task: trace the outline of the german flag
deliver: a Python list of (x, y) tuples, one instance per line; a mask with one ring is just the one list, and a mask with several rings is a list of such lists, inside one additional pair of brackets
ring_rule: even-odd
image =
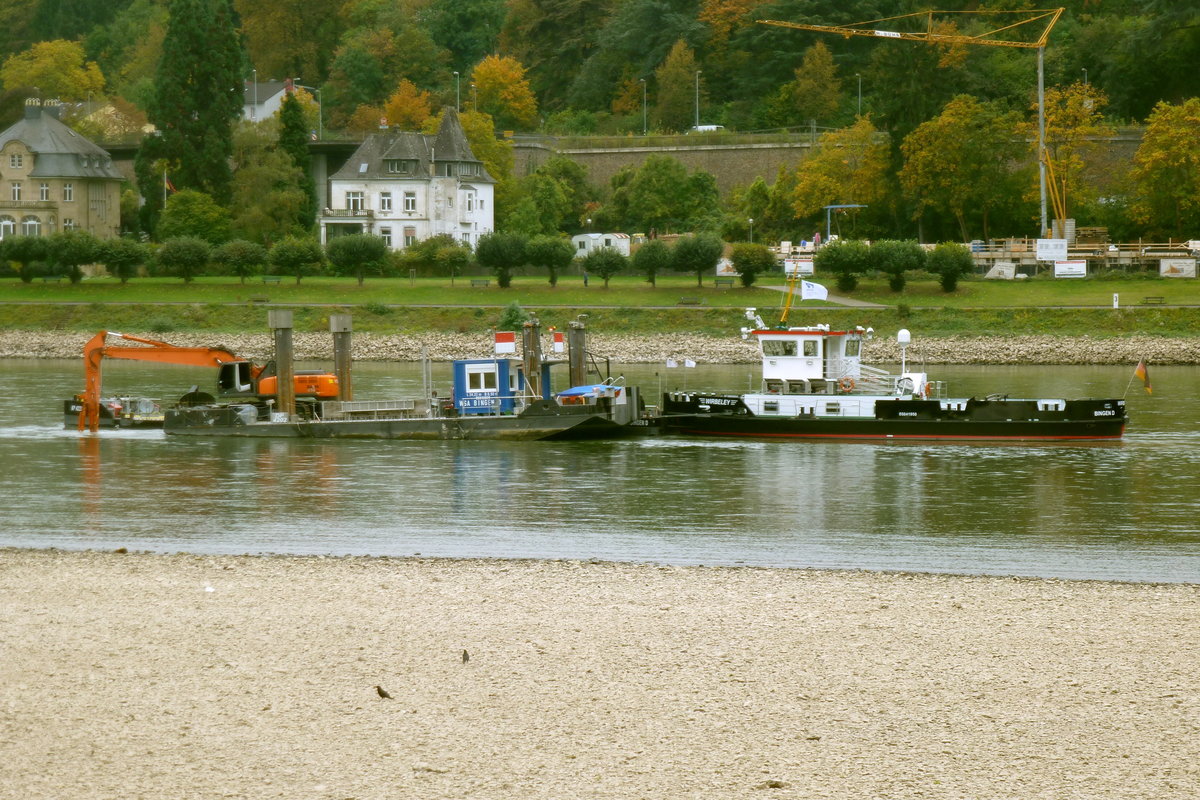
[(1148, 394), (1152, 394), (1152, 387), (1148, 375), (1148, 371), (1144, 360), (1138, 362), (1138, 364), (1135, 369), (1135, 377), (1141, 380), (1147, 393)]

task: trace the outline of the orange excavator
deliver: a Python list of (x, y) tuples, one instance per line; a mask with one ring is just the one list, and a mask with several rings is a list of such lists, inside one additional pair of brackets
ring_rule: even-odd
[[(79, 404), (78, 429), (95, 432), (99, 429), (101, 400), (101, 365), (104, 358), (112, 358), (172, 364), (216, 367), (220, 370), (217, 383), (219, 393), (224, 396), (250, 396), (260, 399), (274, 396), (278, 390), (273, 362), (263, 365), (256, 365), (222, 348), (176, 346), (164, 342), (116, 332), (100, 331), (84, 347), (83, 354), (85, 366), (85, 391), (77, 397)], [(335, 374), (316, 372), (298, 372), (293, 375), (295, 396), (328, 400), (338, 398), (338, 381)], [(107, 344), (109, 336), (138, 344), (133, 346)]]

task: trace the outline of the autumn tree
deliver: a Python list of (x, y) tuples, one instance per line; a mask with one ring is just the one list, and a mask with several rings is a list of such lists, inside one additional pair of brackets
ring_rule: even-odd
[(972, 228), (978, 230), (987, 239), (991, 212), (1019, 194), (1012, 166), (1025, 153), (1025, 145), (1014, 136), (1020, 121), (1017, 115), (983, 103), (971, 96), (961, 95), (950, 102), (939, 116), (921, 125), (906, 138), (901, 147), (905, 162), (900, 174), (901, 184), (912, 206), (914, 219), (919, 219), (929, 211), (940, 211), (955, 218), (963, 241), (970, 240)]
[(665, 130), (676, 131), (684, 130), (691, 126), (695, 109), (696, 82), (698, 66), (693, 51), (680, 39), (672, 48), (663, 63), (655, 72), (657, 91), (655, 110), (659, 125)]
[(823, 41), (818, 41), (805, 51), (801, 65), (795, 69), (793, 81), (780, 88), (781, 96), (786, 102), (782, 104), (787, 108), (788, 114), (781, 124), (804, 122), (809, 120), (828, 121), (837, 112), (842, 100), (841, 83), (830, 51)]
[[(1094, 198), (1093, 182), (1085, 178), (1089, 157), (1097, 148), (1100, 141), (1114, 133), (1112, 127), (1105, 122), (1102, 111), (1107, 104), (1107, 95), (1095, 85), (1078, 82), (1064, 86), (1046, 88), (1045, 94), (1045, 143), (1053, 168), (1053, 176), (1061, 188), (1064, 198), (1076, 198), (1085, 202)], [(1025, 127), (1026, 135), (1031, 141), (1036, 142), (1036, 129), (1032, 124)]]
[(471, 78), (476, 95), (474, 101), (480, 109), (491, 115), (502, 129), (527, 129), (533, 127), (537, 120), (537, 102), (530, 88), (525, 69), (515, 58), (505, 56), (489, 55), (472, 69)]
[(230, 0), (169, 0), (170, 20), (154, 84), (154, 94), (146, 112), (157, 131), (143, 140), (134, 165), (145, 204), (142, 215), (143, 227), (152, 230), (161, 209), (161, 189), (165, 169), (178, 189), (193, 189), (207, 193), (221, 205), (229, 202), (231, 190), (232, 125), (241, 117), (243, 104), (242, 52)]
[(8, 56), (0, 67), (0, 80), (7, 91), (24, 87), (37, 87), (43, 97), (50, 97), (65, 100), (84, 100), (89, 94), (100, 95), (105, 85), (104, 77), (95, 61), (86, 61), (83, 47), (79, 42), (60, 40), (36, 42), (28, 50)]
[(1179, 236), (1192, 235), (1200, 228), (1200, 98), (1191, 98), (1179, 104), (1160, 102), (1149, 117), (1142, 141), (1134, 157), (1134, 164), (1131, 176), (1135, 186), (1133, 214), (1152, 232), (1159, 235)]
[(851, 127), (824, 134), (820, 139), (817, 147), (796, 172), (793, 200), (794, 217), (809, 217), (819, 214), (825, 206), (859, 204), (882, 211), (890, 183), (890, 159), (889, 148), (867, 115), (859, 118)]
[(412, 81), (404, 78), (382, 107), (382, 116), (387, 120), (389, 127), (405, 130), (419, 130), (432, 114), (432, 98), (429, 92), (418, 89)]
[(345, 10), (352, 0), (326, 0), (318, 4), (305, 0), (275, 0), (267, 4), (254, 0), (233, 0), (241, 21), (251, 64), (256, 66), (261, 76), (303, 77), (305, 83), (316, 83), (328, 74), (331, 58), (340, 36), (349, 22)]

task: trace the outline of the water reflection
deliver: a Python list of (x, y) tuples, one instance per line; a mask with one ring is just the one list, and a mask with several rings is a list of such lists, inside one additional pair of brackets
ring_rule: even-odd
[[(215, 552), (347, 553), (609, 559), (686, 563), (771, 565), (936, 571), (1200, 582), (1200, 543), (1190, 476), (1196, 474), (1200, 440), (1192, 416), (1197, 381), (1190, 370), (1157, 370), (1155, 397), (1130, 397), (1133, 424), (1126, 442), (1108, 445), (961, 445), (741, 442), (674, 439), (574, 443), (289, 441), (171, 438), (154, 431), (107, 431), (87, 437), (47, 423), (46, 399), (73, 382), (76, 365), (6, 367), (6, 376), (22, 393), (0, 420), (0, 457), (8, 463), (0, 509), (7, 522), (0, 543), (34, 547), (118, 547)], [(1120, 394), (1126, 371), (1109, 368), (1025, 368), (1008, 375), (1015, 392)], [(355, 381), (358, 392), (413, 390), (420, 378), (413, 365), (360, 365)], [(140, 373), (105, 380), (135, 379), (162, 397), (173, 397), (179, 371), (138, 365)], [(694, 387), (724, 388), (745, 368), (701, 367), (688, 377)], [(963, 368), (953, 379), (966, 387), (995, 384), (997, 376), (985, 368)], [(630, 367), (629, 382), (654, 387), (656, 367)]]

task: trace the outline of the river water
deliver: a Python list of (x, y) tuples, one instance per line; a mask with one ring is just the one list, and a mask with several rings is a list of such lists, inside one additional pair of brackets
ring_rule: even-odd
[[(1148, 397), (1128, 367), (933, 367), (931, 377), (948, 380), (955, 396), (1004, 392), (1015, 396), (1127, 396), (1132, 422), (1122, 443), (1031, 445), (719, 441), (677, 438), (578, 443), (249, 441), (165, 436), (159, 431), (107, 431), (87, 436), (62, 428), (61, 402), (83, 387), (79, 361), (0, 361), (6, 392), (0, 416), (2, 479), (0, 546), (240, 553), (352, 554), (593, 559), (667, 563), (839, 568), (1200, 583), (1200, 528), (1195, 484), (1200, 473), (1200, 380), (1194, 367), (1151, 367), (1155, 393)], [(638, 365), (612, 368), (653, 399), (661, 389), (743, 390), (756, 367), (701, 365), (693, 369)], [(210, 370), (108, 361), (104, 391), (175, 399), (194, 384), (206, 389), (215, 377)], [(419, 395), (421, 370), (414, 364), (359, 363), (353, 376), (357, 400)], [(449, 369), (437, 368), (434, 386), (449, 387)]]

